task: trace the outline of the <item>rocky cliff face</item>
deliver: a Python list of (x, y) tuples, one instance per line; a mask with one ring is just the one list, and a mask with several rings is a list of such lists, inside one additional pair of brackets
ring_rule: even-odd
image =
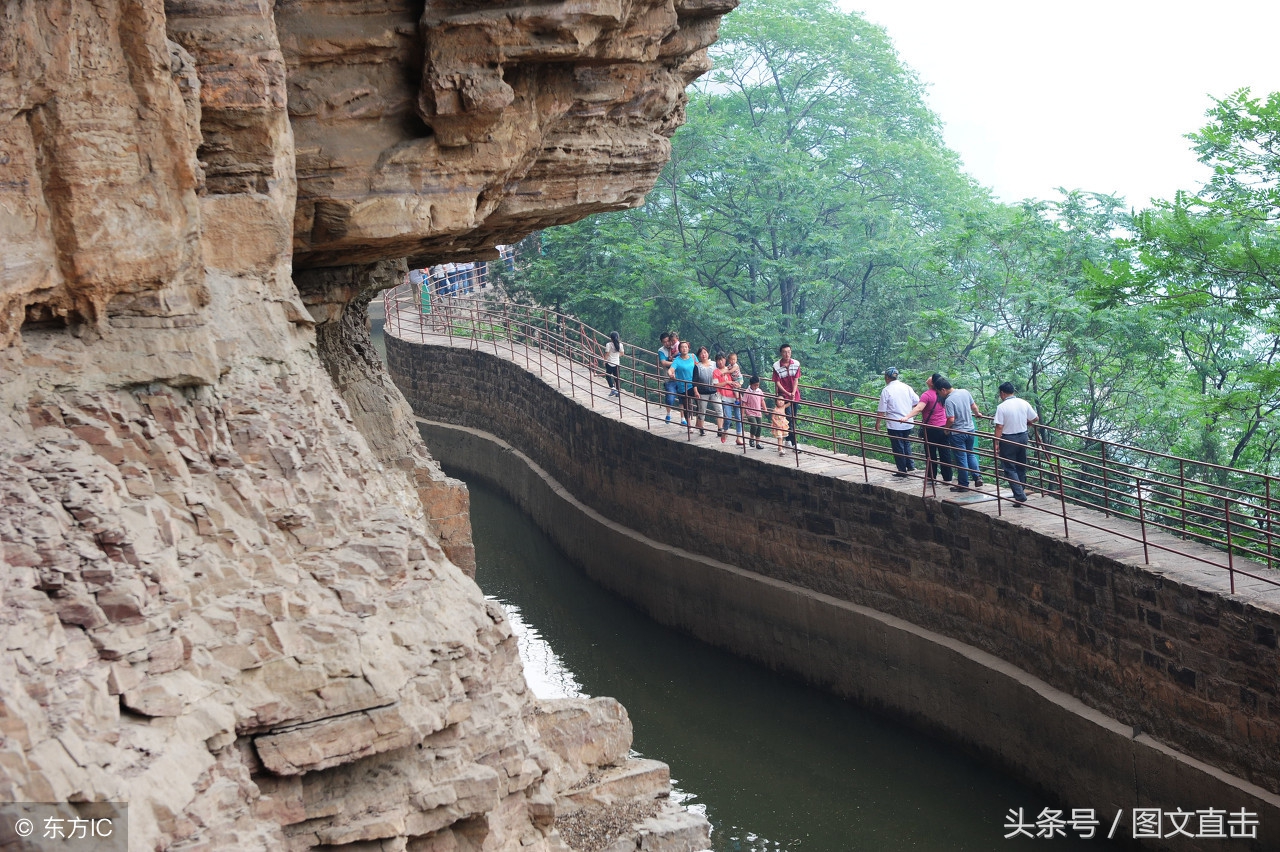
[(509, 627), (464, 574), (471, 561), (465, 490), (441, 475), (416, 438), (404, 402), (370, 354), (361, 316), (370, 293), (396, 282), (406, 255), (432, 261), (475, 255), (538, 227), (637, 202), (655, 178), (682, 110), (684, 84), (706, 67), (703, 51), (731, 2), (590, 1), (532, 6), (366, 0), (12, 0), (0, 10), (0, 586), (0, 797), (17, 800), (130, 800), (134, 848), (300, 848), (376, 841), (383, 849), (560, 849), (555, 801), (570, 809), (601, 782), (588, 769), (625, 760), (625, 744), (594, 755), (560, 746), (609, 730), (607, 707), (547, 729), (546, 720), (578, 717), (540, 706), (527, 694)]

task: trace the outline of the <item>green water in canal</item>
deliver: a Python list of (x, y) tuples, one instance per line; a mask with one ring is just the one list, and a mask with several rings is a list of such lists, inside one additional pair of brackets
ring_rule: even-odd
[[(1070, 825), (1071, 809), (1096, 807), (1090, 802), (1055, 803), (941, 743), (663, 627), (590, 581), (511, 503), (483, 484), (470, 480), (478, 582), (487, 595), (503, 603), (518, 634), (528, 682), (538, 696), (610, 695), (626, 705), (634, 725), (634, 749), (642, 755), (667, 762), (684, 805), (703, 811), (714, 825), (713, 844), (717, 852), (748, 850), (800, 850), (816, 852), (911, 850), (1105, 849), (1113, 813), (1098, 812), (1097, 838), (1085, 842)], [(1032, 825), (1047, 807), (1061, 810), (1067, 823), (1064, 837), (1005, 840), (1009, 810), (1019, 808)]]

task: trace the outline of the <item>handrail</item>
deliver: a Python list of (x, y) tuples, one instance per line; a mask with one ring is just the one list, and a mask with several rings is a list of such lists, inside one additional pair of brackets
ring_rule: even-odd
[[(1054, 498), (1023, 504), (1022, 508), (1061, 517), (1067, 538), (1073, 527), (1093, 529), (1142, 545), (1147, 563), (1151, 549), (1172, 553), (1225, 570), (1235, 594), (1236, 574), (1280, 587), (1280, 551), (1273, 539), (1277, 511), (1272, 501), (1272, 477), (1204, 463), (1043, 426), (1028, 447), (1027, 491)], [(424, 304), (421, 291), (407, 283), (384, 294), (387, 333), (408, 341), (445, 337), (453, 344), (465, 339), (469, 347), (490, 346), (545, 377), (574, 398), (584, 394), (589, 406), (614, 405), (620, 417), (628, 412), (641, 416), (650, 432), (665, 406), (664, 376), (658, 374), (656, 352), (628, 344), (619, 372), (619, 396), (602, 397), (604, 334), (573, 317), (554, 310), (497, 299), (429, 295)], [(794, 419), (798, 443), (788, 451), (798, 467), (802, 457), (826, 458), (861, 465), (865, 481), (893, 457), (873, 406), (879, 398), (855, 392), (802, 384), (802, 400)], [(994, 475), (997, 514), (1002, 514), (1010, 498), (999, 489), (1008, 482), (992, 449), (976, 447), (974, 452)], [(1193, 553), (1152, 535), (1157, 532), (1214, 549)], [(1138, 528), (1130, 533), (1121, 525), (1103, 522), (1091, 512), (1134, 520)], [(1198, 466), (1213, 471), (1223, 482), (1204, 481), (1187, 475)], [(936, 481), (917, 471), (922, 496), (936, 493)], [(1176, 472), (1137, 463), (1151, 460), (1177, 466)], [(913, 436), (910, 441), (929, 454), (930, 440)], [(684, 428), (686, 441), (695, 439), (692, 421)], [(985, 422), (977, 437), (991, 441)], [(1257, 562), (1240, 564), (1237, 555)]]

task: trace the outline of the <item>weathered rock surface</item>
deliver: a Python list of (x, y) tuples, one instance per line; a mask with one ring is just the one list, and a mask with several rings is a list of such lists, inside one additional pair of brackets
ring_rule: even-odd
[(624, 708), (611, 698), (541, 701), (533, 719), (550, 756), (544, 780), (555, 797), (555, 827), (574, 852), (645, 850), (649, 852), (697, 852), (710, 846), (709, 825), (704, 817), (686, 810), (670, 800), (670, 770), (665, 763), (629, 756), (633, 730)]
[(714, 39), (719, 19), (737, 0), (591, 0), (585, 3), (489, 4), (382, 0), (286, 0), (278, 5), (279, 39), (288, 70), (288, 107), (297, 142), (298, 204), (294, 235), (298, 265), (339, 265), (388, 257), (469, 255), (542, 227), (572, 221), (593, 212), (636, 205), (652, 185), (670, 154), (668, 138), (683, 120), (686, 84), (710, 67), (704, 50)]
[[(684, 83), (706, 65), (702, 52), (729, 2), (674, 4), (649, 0), (502, 7), (394, 0), (12, 0), (0, 12), (0, 562), (0, 798), (130, 801), (133, 848), (278, 849), (368, 843), (390, 850), (564, 849), (555, 827), (556, 798), (600, 767), (623, 763), (629, 739), (608, 703), (542, 712), (526, 690), (510, 628), (463, 572), (472, 565), (465, 489), (443, 476), (417, 440), (405, 403), (371, 355), (362, 319), (369, 295), (396, 279), (406, 254), (434, 260), (483, 252), (530, 229), (638, 201), (666, 157), (665, 138), (680, 120)], [(662, 771), (643, 767), (573, 800), (579, 809), (658, 787)], [(554, 736), (539, 721), (564, 717)]]

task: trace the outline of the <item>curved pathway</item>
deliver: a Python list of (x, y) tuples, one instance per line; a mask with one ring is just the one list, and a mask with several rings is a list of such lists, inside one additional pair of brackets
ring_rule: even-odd
[[(897, 479), (891, 464), (823, 449), (820, 453), (808, 451), (804, 445), (779, 457), (770, 438), (765, 450), (745, 449), (745, 453), (758, 463), (789, 467), (835, 479), (869, 483), (898, 493), (915, 494), (986, 515), (1123, 563), (1164, 574), (1177, 581), (1217, 595), (1232, 596), (1230, 575), (1221, 563), (1226, 557), (1222, 551), (1157, 530), (1145, 530), (1146, 549), (1140, 525), (1132, 520), (1060, 501), (1056, 494), (1038, 491), (1032, 483), (1027, 489), (1029, 504), (1014, 510), (1011, 491), (988, 484), (983, 490), (959, 495), (921, 479)], [(510, 362), (542, 380), (549, 389), (602, 416), (674, 441), (692, 444), (709, 453), (744, 454), (744, 450), (731, 442), (721, 443), (712, 431), (701, 437), (695, 429), (680, 426), (678, 412), (669, 423), (663, 419), (663, 407), (624, 391), (620, 397), (609, 397), (604, 377), (571, 358), (501, 339), (483, 340), (468, 336), (450, 336), (422, 327), (422, 317), (403, 305), (389, 314), (385, 333), (408, 342), (482, 351)], [(1267, 576), (1277, 573), (1236, 556), (1235, 596), (1280, 614), (1280, 585), (1246, 575)], [(413, 330), (398, 335), (396, 329)]]

